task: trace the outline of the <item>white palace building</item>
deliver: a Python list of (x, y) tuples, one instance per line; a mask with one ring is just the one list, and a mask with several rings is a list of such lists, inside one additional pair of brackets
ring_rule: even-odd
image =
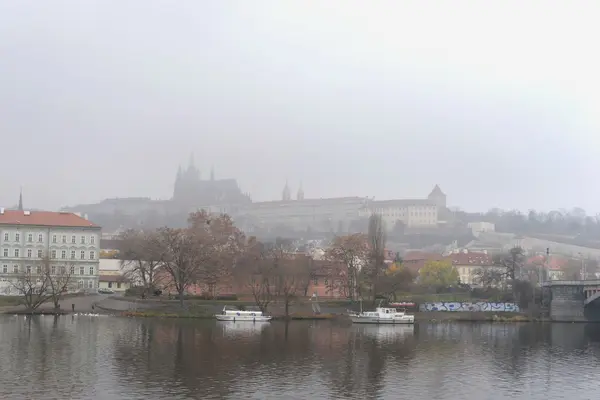
[(58, 212), (15, 210), (7, 210), (0, 207), (0, 295), (18, 295), (12, 284), (22, 273), (41, 271), (42, 264), (49, 265), (51, 271), (63, 271), (68, 268), (73, 284), (73, 290), (95, 292), (98, 286), (101, 227), (76, 214), (67, 212)]

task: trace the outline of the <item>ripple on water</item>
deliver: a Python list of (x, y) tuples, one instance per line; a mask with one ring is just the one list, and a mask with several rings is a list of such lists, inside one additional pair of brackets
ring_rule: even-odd
[(502, 399), (596, 399), (597, 366), (600, 345), (598, 332), (583, 325), (569, 324), (547, 326), (482, 324), (425, 324), (412, 327), (342, 326), (325, 321), (263, 324), (219, 324), (213, 321), (188, 321), (112, 318), (93, 319), (62, 317), (38, 317), (27, 320), (11, 317), (0, 317), (0, 375), (3, 379), (1, 398), (140, 399), (196, 399), (361, 398)]

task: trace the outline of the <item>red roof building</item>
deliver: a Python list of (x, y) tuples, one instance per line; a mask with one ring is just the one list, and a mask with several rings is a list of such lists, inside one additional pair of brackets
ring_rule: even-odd
[(10, 210), (0, 209), (0, 225), (11, 225), (59, 227), (88, 228), (100, 228), (99, 226), (73, 213), (67, 212), (34, 211)]
[(443, 260), (443, 255), (435, 253), (430, 253), (418, 251), (410, 251), (405, 254), (403, 258), (403, 265), (405, 266), (415, 273), (418, 273), (421, 268), (425, 266), (428, 261), (439, 261)]

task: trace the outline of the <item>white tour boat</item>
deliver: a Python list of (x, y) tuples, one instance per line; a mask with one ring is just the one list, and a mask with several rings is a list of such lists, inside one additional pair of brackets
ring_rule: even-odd
[(259, 322), (267, 322), (273, 318), (270, 316), (263, 315), (262, 311), (258, 310), (242, 310), (234, 308), (229, 308), (226, 305), (223, 310), (220, 314), (215, 315), (216, 319), (220, 321), (240, 321)]
[[(373, 311), (369, 311), (349, 314), (353, 323), (374, 324), (414, 324), (414, 315), (406, 314), (404, 310), (399, 310), (395, 308), (378, 307)], [(361, 310), (362, 308), (362, 301), (361, 303)]]

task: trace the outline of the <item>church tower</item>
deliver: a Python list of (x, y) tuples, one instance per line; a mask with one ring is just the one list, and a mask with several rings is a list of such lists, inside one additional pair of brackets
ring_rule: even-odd
[(302, 182), (300, 182), (300, 185), (297, 194), (297, 200), (300, 201), (304, 200), (304, 194)]
[(442, 191), (439, 186), (439, 185), (436, 184), (432, 191), (428, 196), (428, 200), (432, 203), (436, 205), (437, 205), (438, 209), (442, 209), (446, 208), (446, 196)]
[(18, 209), (19, 211), (23, 211), (23, 209), (24, 211), (23, 206), (22, 189), (20, 189), (19, 201), (18, 205)]
[(179, 166), (177, 172), (175, 182), (174, 184), (173, 197), (175, 200), (180, 194), (182, 183), (183, 175), (181, 166)]
[(291, 192), (289, 188), (287, 180), (286, 179), (286, 183), (282, 193), (282, 200), (285, 201), (290, 201), (291, 199)]

